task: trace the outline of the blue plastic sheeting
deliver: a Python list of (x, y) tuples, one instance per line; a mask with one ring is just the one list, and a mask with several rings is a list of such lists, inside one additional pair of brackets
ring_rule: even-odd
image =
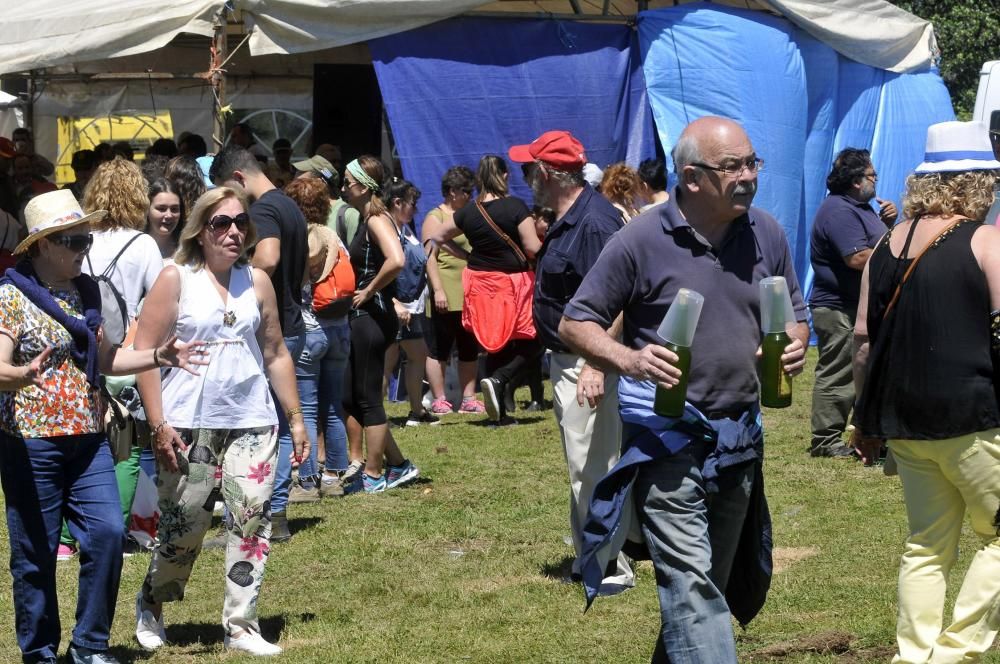
[[(655, 140), (634, 30), (622, 25), (593, 25), (566, 21), (457, 18), (369, 42), (382, 95), (405, 176), (424, 192), (419, 208), (426, 212), (440, 201), (440, 178), (450, 166), (463, 164), (475, 170), (481, 155), (494, 153), (505, 156), (510, 145), (530, 142), (548, 129), (569, 130), (583, 142), (588, 159), (602, 166), (624, 160), (634, 165), (655, 153)], [(523, 184), (520, 168), (511, 163), (512, 192), (531, 203), (530, 190)]]
[(851, 61), (784, 19), (760, 12), (726, 8), (704, 2), (640, 13), (639, 35), (649, 99), (661, 143), (668, 154), (686, 123), (705, 115), (723, 115), (744, 125), (759, 156), (765, 160), (755, 204), (773, 213), (785, 228), (804, 291), (810, 287), (809, 238), (813, 215), (827, 193), (825, 183), (835, 153), (846, 147), (870, 149), (878, 175), (877, 196), (900, 204), (906, 176), (922, 161), (927, 125), (955, 119), (949, 95), (937, 72), (896, 74)]

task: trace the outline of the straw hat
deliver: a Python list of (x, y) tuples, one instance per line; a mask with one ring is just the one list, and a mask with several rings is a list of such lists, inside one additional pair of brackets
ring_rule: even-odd
[(915, 168), (915, 174), (1000, 169), (1000, 161), (996, 161), (988, 134), (988, 127), (979, 122), (969, 122), (949, 121), (928, 126), (924, 161)]
[(13, 250), (15, 254), (23, 254), (37, 239), (86, 223), (103, 219), (108, 212), (100, 209), (86, 215), (70, 190), (63, 189), (38, 195), (30, 200), (23, 211), (29, 235)]
[(325, 252), (325, 258), (323, 270), (316, 279), (317, 283), (323, 281), (333, 269), (339, 256), (339, 244), (336, 234), (329, 228), (323, 225), (315, 224), (310, 224), (308, 234), (309, 265)]

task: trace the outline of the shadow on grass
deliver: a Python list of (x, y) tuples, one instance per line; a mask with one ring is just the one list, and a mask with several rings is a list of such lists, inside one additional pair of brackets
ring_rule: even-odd
[[(221, 624), (215, 623), (198, 622), (200, 623), (177, 623), (166, 626), (167, 639), (170, 644), (178, 646), (189, 646), (200, 645), (204, 647), (198, 652), (210, 652), (223, 643), (224, 637), (224, 632)], [(282, 614), (260, 618), (259, 623), (262, 636), (270, 642), (277, 642), (286, 625), (286, 618)], [(301, 622), (309, 622), (315, 619), (315, 615), (311, 613), (305, 613), (300, 616)], [(142, 655), (143, 651), (137, 651)]]
[(545, 577), (563, 583), (572, 583), (576, 582), (572, 578), (572, 567), (574, 560), (574, 556), (565, 556), (556, 562), (548, 562), (543, 564), (540, 568), (540, 573)]
[(552, 417), (540, 412), (536, 412), (529, 415), (523, 415), (513, 416), (514, 421), (500, 425), (493, 421), (488, 419), (477, 420), (467, 422), (472, 426), (492, 428), (501, 428), (505, 429), (512, 426), (535, 424), (541, 421), (548, 419)]
[(293, 534), (311, 529), (317, 525), (323, 522), (323, 518), (319, 517), (297, 517), (288, 519), (288, 523), (289, 531)]

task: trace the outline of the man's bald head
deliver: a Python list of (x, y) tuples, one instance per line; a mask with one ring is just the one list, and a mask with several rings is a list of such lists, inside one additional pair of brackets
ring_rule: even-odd
[(720, 148), (731, 144), (743, 142), (750, 143), (749, 138), (741, 126), (733, 120), (717, 116), (706, 116), (695, 120), (686, 126), (682, 132), (672, 152), (675, 172), (680, 177), (685, 166), (704, 162), (719, 152)]
[(727, 221), (747, 212), (757, 189), (757, 171), (760, 163), (748, 136), (739, 124), (730, 119), (714, 116), (707, 116), (693, 121), (685, 128), (672, 152), (680, 195), (701, 209), (704, 216)]

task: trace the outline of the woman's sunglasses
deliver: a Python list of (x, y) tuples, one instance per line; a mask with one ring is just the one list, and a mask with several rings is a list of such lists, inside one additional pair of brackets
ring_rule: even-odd
[(93, 235), (89, 233), (88, 234), (51, 236), (47, 239), (51, 242), (62, 246), (76, 253), (87, 252), (93, 243)]
[(225, 215), (217, 215), (207, 222), (206, 227), (213, 233), (217, 235), (221, 235), (229, 230), (234, 223), (238, 232), (245, 234), (249, 228), (250, 220), (248, 213), (244, 212), (232, 217)]

